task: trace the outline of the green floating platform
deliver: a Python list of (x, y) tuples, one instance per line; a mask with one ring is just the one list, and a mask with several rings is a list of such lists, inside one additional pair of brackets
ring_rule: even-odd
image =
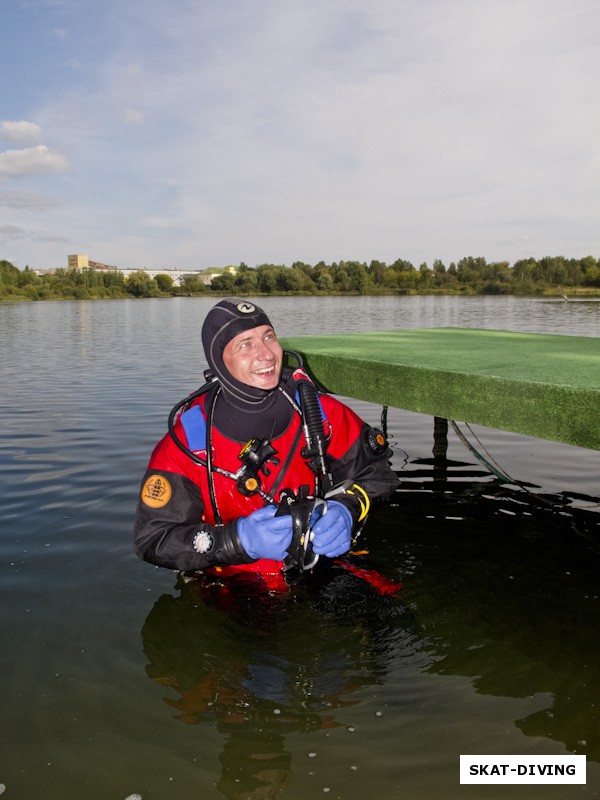
[(600, 450), (600, 338), (456, 328), (435, 328), (295, 337), (281, 340), (284, 349), (296, 351), (301, 355), (310, 374), (329, 392), (370, 402), (592, 449)]

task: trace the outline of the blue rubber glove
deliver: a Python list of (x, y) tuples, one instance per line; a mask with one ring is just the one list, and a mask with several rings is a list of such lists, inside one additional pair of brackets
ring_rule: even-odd
[(255, 511), (247, 517), (238, 518), (237, 529), (240, 542), (250, 557), (257, 559), (261, 558), (282, 561), (285, 557), (292, 540), (292, 520), (291, 515), (275, 516), (277, 509), (274, 505), (268, 505)]
[(331, 499), (327, 504), (327, 511), (315, 524), (313, 528), (314, 536), (312, 542), (313, 551), (317, 554), (332, 558), (346, 553), (351, 548), (351, 535), (353, 523), (352, 515), (346, 506)]

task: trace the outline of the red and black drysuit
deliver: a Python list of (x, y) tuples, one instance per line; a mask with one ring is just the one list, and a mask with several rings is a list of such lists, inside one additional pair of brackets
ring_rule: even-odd
[[(270, 502), (259, 494), (244, 496), (238, 489), (235, 480), (213, 471), (214, 490), (222, 523), (216, 524), (210, 500), (207, 469), (186, 456), (167, 433), (154, 450), (143, 479), (134, 528), (134, 548), (140, 558), (157, 565), (185, 572), (203, 570), (227, 575), (244, 568), (266, 575), (282, 571), (283, 563), (264, 559), (252, 559), (244, 550), (237, 534), (237, 521)], [(328, 464), (334, 487), (348, 481), (357, 485), (373, 500), (390, 496), (399, 481), (389, 465), (391, 451), (380, 433), (369, 426), (348, 407), (329, 394), (320, 394), (319, 399), (329, 437), (327, 448)], [(276, 505), (284, 488), (297, 492), (302, 485), (314, 486), (315, 475), (301, 454), (306, 444), (300, 416), (286, 399), (285, 407), (290, 409), (288, 424), (270, 440), (278, 455), (266, 464), (269, 475), (260, 473), (261, 490)], [(223, 412), (227, 400), (222, 396), (216, 398), (216, 415), (212, 430), (213, 466), (235, 474), (240, 466), (239, 453), (246, 442), (231, 434), (225, 435), (222, 428), (235, 426), (225, 424), (227, 417)], [(334, 498), (350, 510), (356, 527), (365, 505), (357, 494), (341, 493)], [(286, 369), (278, 390), (294, 399), (295, 387), (291, 374)], [(175, 435), (193, 450), (196, 443), (189, 443), (180, 417), (175, 424)], [(204, 408), (207, 398), (205, 394), (195, 401), (187, 414), (205, 414)]]

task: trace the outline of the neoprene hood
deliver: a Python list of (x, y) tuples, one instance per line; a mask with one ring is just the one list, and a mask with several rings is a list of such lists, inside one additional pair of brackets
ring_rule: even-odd
[(264, 405), (264, 399), (272, 393), (243, 384), (232, 377), (223, 361), (223, 351), (228, 342), (242, 332), (264, 325), (272, 326), (267, 314), (258, 306), (248, 301), (235, 298), (228, 298), (219, 302), (208, 312), (202, 327), (202, 340), (206, 358), (210, 371), (218, 378), (229, 401), (239, 408), (246, 408)]

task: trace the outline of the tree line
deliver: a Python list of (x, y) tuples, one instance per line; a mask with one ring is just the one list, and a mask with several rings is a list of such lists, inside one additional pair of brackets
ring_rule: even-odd
[(507, 262), (488, 262), (482, 257), (467, 257), (447, 266), (440, 260), (415, 266), (410, 261), (399, 259), (390, 264), (375, 260), (369, 263), (356, 261), (320, 262), (314, 265), (296, 261), (291, 265), (262, 264), (252, 268), (241, 262), (234, 273), (226, 271), (214, 278), (209, 287), (199, 277), (187, 276), (180, 286), (175, 286), (169, 274), (160, 274), (153, 278), (141, 270), (126, 277), (118, 271), (57, 269), (53, 273), (41, 274), (27, 267), (21, 271), (8, 261), (0, 260), (0, 300), (94, 299), (204, 295), (210, 294), (265, 295), (288, 294), (309, 295), (350, 294), (400, 294), (518, 295), (527, 296), (562, 293), (600, 295), (600, 261), (591, 255), (580, 259), (551, 256), (539, 259), (531, 258), (519, 260), (512, 265)]

